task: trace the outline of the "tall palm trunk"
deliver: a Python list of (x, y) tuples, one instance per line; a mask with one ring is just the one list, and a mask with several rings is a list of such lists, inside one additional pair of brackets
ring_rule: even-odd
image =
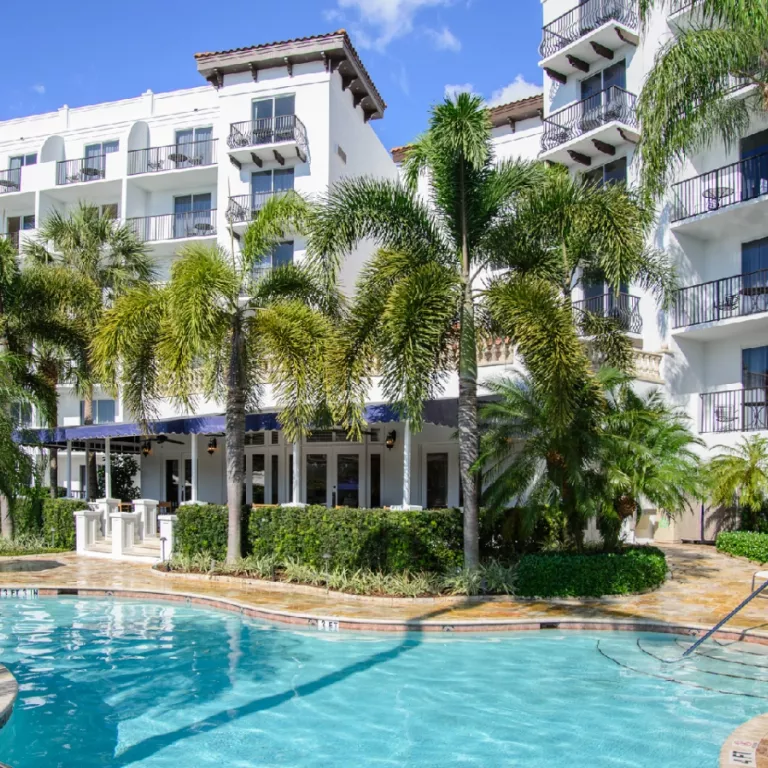
[[(3, 538), (10, 539), (13, 535), (13, 527), (10, 508), (10, 500), (4, 495), (0, 495), (0, 534)], [(4, 334), (0, 334), (0, 354), (7, 352), (7, 340)], [(2, 294), (0, 294), (0, 321), (5, 328), (4, 320), (5, 310)]]
[[(86, 443), (87, 479), (87, 498), (92, 501), (99, 497), (96, 458), (95, 452), (90, 451), (90, 443)], [(93, 425), (93, 388), (90, 387), (84, 398), (83, 421), (85, 425)]]
[[(52, 446), (49, 450), (49, 478), (50, 494), (53, 499), (57, 498), (58, 494), (58, 449)], [(58, 368), (54, 361), (47, 359), (41, 363), (41, 372), (47, 383), (55, 393), (58, 382)], [(49, 416), (48, 423), (49, 428), (56, 429), (58, 422), (58, 393), (52, 403), (52, 410)]]
[(465, 190), (465, 167), (463, 159), (459, 166), (459, 178), (461, 209), (462, 276), (464, 283), (460, 322), (458, 420), (460, 473), (464, 496), (463, 527), (464, 539), (464, 563), (466, 568), (476, 568), (479, 564), (479, 492), (476, 475), (472, 469), (479, 455), (477, 404), (477, 356), (474, 303), (472, 293)]
[(233, 324), (228, 376), (225, 423), (227, 496), (228, 518), (227, 562), (234, 562), (242, 556), (241, 496), (244, 479), (243, 466), (246, 398), (246, 385), (243, 367), (243, 353), (244, 339), (241, 326), (241, 318), (237, 317)]

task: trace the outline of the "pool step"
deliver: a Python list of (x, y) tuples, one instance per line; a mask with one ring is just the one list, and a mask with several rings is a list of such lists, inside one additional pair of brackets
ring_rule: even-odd
[(647, 636), (639, 639), (633, 647), (608, 639), (598, 641), (597, 650), (606, 658), (619, 666), (629, 674), (640, 674), (690, 687), (709, 690), (721, 693), (768, 700), (768, 654), (754, 650), (760, 646), (740, 642), (724, 646), (711, 640), (701, 646), (697, 652), (683, 659), (682, 652), (690, 643), (681, 642), (671, 643), (668, 638)]

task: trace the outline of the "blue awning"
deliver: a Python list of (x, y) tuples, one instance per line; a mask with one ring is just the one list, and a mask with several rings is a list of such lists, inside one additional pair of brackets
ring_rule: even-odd
[[(82, 426), (67, 426), (54, 429), (24, 429), (15, 431), (14, 439), (18, 442), (27, 445), (65, 444), (69, 441), (80, 443), (86, 441), (100, 441), (106, 438), (141, 438), (146, 435), (138, 423), (111, 423)], [(182, 417), (151, 422), (151, 435), (194, 434), (213, 434), (225, 432), (225, 417), (221, 414)], [(423, 416), (425, 422), (455, 428), (457, 424), (457, 399), (450, 399), (428, 401), (425, 405)], [(246, 432), (281, 430), (277, 411), (246, 415)], [(397, 410), (387, 404), (372, 404), (365, 408), (365, 419), (370, 424), (400, 421)]]

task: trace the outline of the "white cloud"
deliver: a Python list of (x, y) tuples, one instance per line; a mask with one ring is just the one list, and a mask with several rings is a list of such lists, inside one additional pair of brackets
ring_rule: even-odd
[[(413, 32), (415, 16), (423, 9), (450, 5), (453, 0), (336, 0), (337, 8), (326, 13), (326, 17), (336, 19), (346, 18), (346, 13), (354, 14), (349, 22), (356, 44), (363, 48), (385, 49), (390, 42)], [(451, 31), (445, 30), (452, 37)]]
[(460, 40), (445, 26), (441, 30), (427, 29), (426, 34), (431, 39), (438, 50), (446, 50), (454, 52), (460, 51), (462, 47)]
[(473, 83), (465, 83), (463, 84), (445, 84), (444, 90), (445, 98), (454, 99), (461, 93), (466, 93), (475, 94)]
[(34, 92), (40, 95), (44, 95), (46, 91), (45, 85), (41, 84), (36, 84), (31, 87), (31, 88)]
[(543, 93), (543, 88), (541, 85), (527, 82), (520, 73), (512, 82), (502, 88), (494, 91), (489, 102), (489, 106), (504, 104), (537, 95)]

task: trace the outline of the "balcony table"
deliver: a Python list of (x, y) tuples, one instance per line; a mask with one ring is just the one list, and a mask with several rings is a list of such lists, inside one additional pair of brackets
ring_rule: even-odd
[[(768, 303), (765, 299), (768, 295), (768, 285), (755, 285), (742, 288), (741, 293), (742, 295), (751, 299), (751, 306), (752, 312), (764, 311), (768, 310)], [(764, 301), (761, 302), (761, 296)]]
[(178, 165), (182, 164), (188, 161), (188, 156), (183, 153), (172, 153), (168, 155), (169, 160), (170, 160)]
[(80, 174), (83, 177), (91, 178), (103, 176), (103, 170), (98, 168), (90, 167), (82, 167)]
[(214, 228), (209, 222), (196, 222), (193, 226), (194, 230), (199, 234), (207, 234), (213, 232)]
[(708, 210), (717, 210), (720, 206), (720, 202), (734, 194), (734, 190), (732, 187), (715, 185), (706, 189), (702, 192), (702, 196), (708, 201)]

